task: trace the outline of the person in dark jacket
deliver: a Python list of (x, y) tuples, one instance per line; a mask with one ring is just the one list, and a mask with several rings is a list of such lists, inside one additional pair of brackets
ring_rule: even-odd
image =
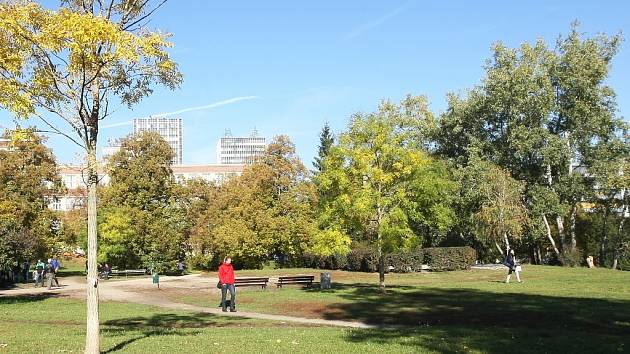
[(510, 282), (511, 275), (513, 272), (517, 275), (516, 276), (518, 282), (521, 283), (520, 274), (515, 256), (514, 255), (514, 250), (510, 249), (507, 254), (505, 261), (505, 264), (508, 268), (508, 272), (506, 280), (506, 284)]
[(230, 312), (236, 312), (235, 303), (235, 276), (233, 267), (231, 263), (231, 257), (226, 257), (220, 267), (218, 271), (219, 281), (221, 285), (221, 290), (222, 294), (221, 305), (223, 312), (227, 312), (227, 306), (226, 301), (227, 291), (231, 292), (230, 293)]

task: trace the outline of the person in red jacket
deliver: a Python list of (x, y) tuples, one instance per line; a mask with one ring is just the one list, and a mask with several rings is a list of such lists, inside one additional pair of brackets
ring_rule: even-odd
[(231, 263), (231, 257), (225, 257), (224, 261), (220, 266), (218, 272), (219, 280), (221, 284), (222, 298), (221, 303), (222, 311), (227, 313), (227, 309), (226, 298), (228, 289), (230, 293), (230, 312), (236, 312), (235, 305), (235, 276), (233, 267)]

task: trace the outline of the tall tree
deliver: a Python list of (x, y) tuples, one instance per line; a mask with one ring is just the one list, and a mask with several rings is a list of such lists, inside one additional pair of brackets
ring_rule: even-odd
[(452, 223), (453, 215), (450, 205), (451, 195), (457, 186), (448, 178), (449, 173), (444, 165), (432, 159), (425, 150), (421, 136), (427, 120), (431, 117), (424, 97), (408, 97), (399, 105), (384, 101), (374, 114), (354, 114), (347, 132), (341, 134), (338, 145), (334, 146), (324, 163), (324, 170), (317, 178), (319, 188), (330, 196), (323, 208), (322, 219), (323, 235), (327, 237), (334, 236), (366, 240), (375, 248), (379, 257), (379, 284), (382, 290), (385, 286), (385, 275), (384, 260), (387, 252), (400, 248), (412, 248), (421, 244), (421, 236), (414, 232), (413, 223), (442, 231)]
[[(608, 264), (614, 269), (627, 251), (630, 240), (627, 230), (627, 220), (630, 215), (630, 142), (627, 133), (623, 135), (615, 137), (600, 145), (593, 153), (593, 174), (597, 187), (597, 192), (593, 200), (595, 211), (601, 212), (603, 221), (601, 231), (599, 261), (601, 265)], [(615, 231), (610, 232), (611, 226)], [(609, 225), (617, 222), (617, 225)]]
[[(595, 189), (593, 182), (595, 151), (619, 133), (621, 119), (615, 115), (614, 91), (605, 84), (611, 61), (619, 48), (620, 36), (601, 36), (583, 39), (575, 24), (569, 35), (559, 39), (555, 49), (551, 49), (541, 40), (532, 45), (526, 43), (514, 50), (500, 43), (493, 47), (493, 56), (486, 65), (486, 74), (481, 84), (463, 98), (451, 95), (449, 99), (449, 107), (440, 120), (441, 128), (436, 138), (437, 152), (459, 165), (466, 165), (471, 146), (477, 148), (486, 159), (509, 171), (512, 177), (526, 184), (526, 204), (531, 211), (536, 210), (536, 215), (530, 215), (532, 230), (543, 230), (549, 235), (556, 230), (559, 249), (569, 258), (576, 256), (576, 217), (582, 201), (592, 199)], [(557, 250), (554, 239), (549, 236), (550, 246)], [(545, 205), (535, 205), (539, 201)]]
[(22, 262), (43, 255), (45, 251), (50, 251), (51, 241), (53, 234), (52, 226), (57, 217), (46, 207), (51, 199), (62, 192), (61, 183), (57, 170), (57, 166), (51, 151), (43, 145), (42, 139), (30, 130), (18, 130), (13, 136), (10, 149), (6, 151), (0, 150), (0, 269), (8, 267), (13, 268)]
[(146, 27), (149, 18), (165, 1), (151, 7), (150, 1), (120, 0), (107, 1), (83, 0), (62, 0), (60, 10), (50, 10), (30, 1), (0, 3), (0, 106), (9, 110), (18, 118), (37, 116), (50, 132), (61, 134), (82, 148), (86, 152), (88, 201), (88, 271), (86, 353), (98, 353), (100, 346), (98, 312), (97, 245), (96, 193), (98, 182), (96, 152), (100, 122), (111, 115), (110, 104), (117, 101), (128, 106), (132, 106), (151, 93), (152, 84), (158, 83), (174, 89), (183, 79), (165, 49), (171, 46), (165, 33), (149, 31)]
[(322, 172), (323, 168), (323, 161), (329, 153), (331, 148), (334, 143), (334, 138), (329, 125), (327, 121), (321, 130), (320, 137), (320, 143), (318, 149), (318, 156), (315, 157), (313, 164), (317, 172)]
[[(108, 250), (100, 252), (101, 257), (115, 259), (120, 266), (138, 266), (164, 268), (182, 257), (189, 223), (185, 215), (186, 209), (177, 197), (174, 177), (171, 168), (173, 152), (168, 144), (159, 134), (152, 132), (144, 132), (122, 139), (120, 150), (109, 158), (107, 167), (110, 177), (109, 186), (102, 192), (102, 203), (106, 208), (99, 229), (104, 236), (101, 241), (108, 246)], [(127, 260), (118, 254), (128, 255)]]
[[(481, 161), (476, 163), (484, 165), (477, 187), (482, 197), (481, 208), (474, 216), (481, 231), (480, 235), (488, 241), (495, 244), (500, 254), (505, 255), (510, 248), (510, 238), (517, 240), (521, 238), (528, 217), (527, 212), (523, 205), (523, 184), (510, 176), (508, 172), (494, 165)], [(502, 241), (505, 247), (504, 253), (499, 245)]]
[(232, 255), (238, 265), (257, 267), (274, 254), (291, 257), (299, 256), (310, 247), (312, 236), (316, 230), (316, 206), (317, 198), (314, 186), (310, 181), (308, 172), (295, 153), (295, 145), (285, 136), (278, 136), (270, 143), (264, 156), (256, 163), (246, 168), (241, 176), (232, 178), (219, 187), (212, 201), (196, 223), (193, 238), (196, 242), (197, 252), (205, 253), (215, 260), (225, 255)]

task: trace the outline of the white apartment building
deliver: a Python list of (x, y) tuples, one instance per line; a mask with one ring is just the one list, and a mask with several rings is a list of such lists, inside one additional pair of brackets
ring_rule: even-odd
[(143, 131), (147, 131), (156, 132), (166, 140), (173, 150), (174, 156), (172, 161), (174, 165), (181, 165), (183, 160), (183, 126), (181, 118), (147, 117), (149, 118), (138, 118), (133, 120), (133, 135), (137, 134)]
[(0, 150), (9, 150), (10, 145), (11, 141), (10, 139), (2, 138), (0, 138)]
[(118, 152), (121, 148), (121, 139), (109, 139), (108, 142), (107, 146), (103, 147), (101, 150), (101, 154), (100, 159), (102, 160), (106, 160), (110, 157)]
[(223, 138), (221, 138), (217, 144), (217, 162), (220, 164), (252, 164), (256, 159), (264, 154), (266, 147), (265, 137), (258, 137), (258, 133), (255, 129), (249, 137), (232, 137), (228, 130)]
[[(83, 167), (75, 166), (62, 166), (59, 170), (62, 182), (66, 188), (66, 193), (61, 196), (57, 196), (50, 198), (48, 207), (53, 210), (62, 211), (67, 211), (76, 209), (87, 205), (86, 174)], [(173, 172), (176, 182), (181, 183), (188, 179), (200, 178), (210, 182), (221, 184), (230, 178), (242, 174), (245, 165), (177, 165), (172, 167)], [(110, 179), (106, 172), (99, 172), (99, 183), (105, 185), (109, 184)]]

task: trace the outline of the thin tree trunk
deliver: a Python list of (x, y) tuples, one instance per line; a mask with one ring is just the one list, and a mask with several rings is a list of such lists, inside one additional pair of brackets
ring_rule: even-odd
[[(562, 247), (564, 250), (564, 241), (565, 237), (564, 226), (562, 216), (558, 215), (556, 217), (556, 222), (558, 229), (558, 233), (560, 241)], [(550, 228), (547, 219), (545, 215), (543, 215), (543, 219), (544, 219), (547, 230), (548, 236), (557, 255), (559, 256), (560, 254), (552, 238)], [(553, 187), (553, 182), (551, 165), (549, 163), (547, 166), (546, 176), (548, 185), (551, 190), (555, 190)]]
[(508, 238), (507, 233), (504, 232), (503, 236), (506, 248), (506, 253), (509, 252), (510, 248), (509, 242)]
[(571, 209), (570, 220), (570, 249), (571, 251), (575, 251), (577, 245), (576, 236), (576, 232), (577, 210), (577, 206), (573, 205)]
[(558, 229), (558, 233), (562, 250), (565, 251), (566, 249), (566, 237), (563, 218), (561, 215), (557, 215), (556, 218), (556, 222)]
[(538, 257), (538, 265), (543, 264), (541, 250), (540, 251), (540, 246), (538, 243), (536, 246)]
[(100, 88), (99, 79), (95, 78), (92, 83), (92, 109), (87, 119), (87, 134), (86, 139), (88, 170), (88, 273), (87, 296), (87, 320), (86, 343), (85, 354), (96, 354), (100, 353), (99, 299), (97, 267), (97, 252), (98, 248), (97, 227), (97, 195), (98, 171), (96, 150), (98, 137), (98, 128), (100, 105)]
[(607, 227), (609, 207), (607, 205), (604, 209), (604, 216), (602, 234), (602, 240), (600, 244), (599, 264), (601, 267), (604, 263), (605, 251), (608, 239), (607, 231)]
[(99, 319), (99, 300), (98, 287), (97, 264), (97, 182), (98, 180), (97, 171), (96, 150), (95, 145), (89, 149), (87, 158), (88, 162), (88, 249), (87, 304), (87, 324), (85, 354), (97, 354), (100, 352)]
[[(626, 215), (628, 211), (628, 207), (626, 204), (622, 209), (622, 216), (618, 229), (618, 238), (621, 239), (624, 226), (626, 218)], [(618, 263), (618, 254), (617, 249), (615, 244), (615, 247), (613, 255), (613, 262), (612, 269), (617, 269)]]
[(501, 247), (498, 243), (499, 242), (494, 241), (496, 242), (494, 242), (496, 247), (498, 251), (501, 256), (504, 256), (503, 251)]
[(384, 255), (380, 249), (379, 252), (379, 287), (381, 291), (385, 291), (385, 266)]
[(547, 236), (557, 257), (560, 258), (560, 253), (552, 236), (550, 226), (548, 221), (546, 217), (547, 216), (543, 214), (543, 216), (542, 216), (546, 230)]

